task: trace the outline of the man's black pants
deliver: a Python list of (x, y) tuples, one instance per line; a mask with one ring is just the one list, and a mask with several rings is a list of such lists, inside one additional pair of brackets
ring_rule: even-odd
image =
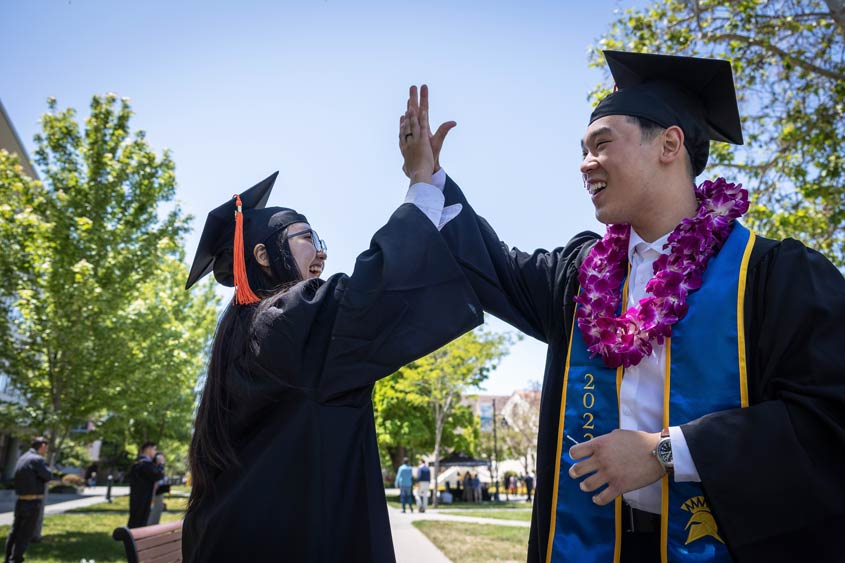
[(41, 509), (42, 500), (23, 500), (17, 499), (14, 514), (14, 520), (6, 542), (5, 551), (5, 563), (22, 563), (24, 560), (24, 553), (33, 537)]

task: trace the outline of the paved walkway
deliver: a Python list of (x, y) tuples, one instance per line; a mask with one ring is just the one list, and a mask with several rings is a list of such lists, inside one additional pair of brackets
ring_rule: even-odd
[(451, 563), (449, 559), (421, 532), (411, 524), (416, 520), (430, 520), (460, 522), (521, 527), (530, 527), (530, 522), (477, 517), (463, 516), (449, 514), (450, 510), (436, 510), (429, 508), (424, 514), (418, 511), (403, 513), (398, 509), (389, 506), (388, 509), (397, 563)]
[[(86, 488), (82, 495), (72, 495), (52, 494), (47, 496), (47, 504), (45, 507), (45, 516), (65, 512), (69, 510), (106, 502), (106, 487), (95, 487), (93, 488)], [(14, 517), (13, 506), (4, 508), (9, 511), (0, 513), (0, 525), (11, 525)], [(112, 487), (112, 497), (124, 496), (129, 494), (129, 487)]]
[(413, 515), (408, 513), (404, 514), (398, 509), (388, 507), (392, 535), (397, 563), (452, 563), (449, 559), (421, 532), (412, 525), (418, 512)]
[[(434, 520), (523, 527), (530, 527), (530, 522), (453, 515), (447, 510), (436, 510), (429, 508), (426, 513), (415, 512), (402, 513), (399, 509), (388, 507), (389, 516), (397, 563), (452, 563), (426, 536), (411, 524), (418, 520)], [(48, 495), (48, 504), (45, 508), (45, 515), (62, 513), (73, 509), (106, 502), (104, 486), (85, 490), (85, 495)], [(0, 513), (0, 525), (11, 525), (14, 513), (11, 511)], [(128, 487), (112, 487), (112, 497), (128, 495)], [(65, 497), (76, 497), (66, 501)]]

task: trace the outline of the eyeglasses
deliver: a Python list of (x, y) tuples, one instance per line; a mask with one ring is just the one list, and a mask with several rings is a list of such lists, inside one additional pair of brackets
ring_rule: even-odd
[(310, 235), (312, 242), (317, 252), (322, 252), (327, 254), (327, 245), (324, 240), (321, 239), (317, 233), (317, 232), (312, 229), (308, 229), (296, 233), (288, 234), (287, 237), (289, 239), (299, 236)]

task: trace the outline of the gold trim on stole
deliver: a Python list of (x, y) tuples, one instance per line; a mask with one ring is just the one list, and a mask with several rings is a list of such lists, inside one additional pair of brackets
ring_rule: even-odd
[[(621, 559), (622, 535), (622, 494), (614, 500), (615, 525), (614, 563), (620, 563)], [(617, 368), (616, 388), (617, 392), (617, 408), (621, 409), (621, 385), (624, 372), (624, 367), (620, 365)], [(628, 292), (631, 266), (629, 262), (626, 280), (623, 286), (622, 297), (622, 309), (627, 307)]]
[[(566, 398), (573, 336), (575, 331), (578, 330), (575, 313), (573, 311), (573, 318), (566, 358), (560, 408), (560, 415), (553, 490), (550, 524), (547, 545), (547, 554), (544, 563), (551, 563), (556, 523), (556, 513), (560, 474), (560, 462), (562, 451), (562, 444), (564, 436), (564, 419), (566, 404)], [(619, 563), (621, 556), (621, 496), (615, 500), (615, 530), (614, 563)], [(628, 275), (623, 286), (621, 306), (626, 309), (630, 274), (630, 262), (628, 268)], [(619, 409), (621, 384), (624, 368), (620, 365), (617, 369), (617, 406)], [(579, 294), (581, 289), (579, 285)]]
[(547, 554), (545, 559), (546, 563), (550, 563), (553, 550), (553, 542), (555, 533), (557, 501), (560, 475), (560, 463), (562, 452), (562, 445), (564, 433), (564, 419), (568, 379), (570, 368), (570, 361), (572, 341), (575, 330), (578, 330), (576, 321), (575, 312), (573, 312), (573, 319), (567, 351), (564, 374), (560, 407), (558, 440), (555, 467), (550, 524), (547, 545)]
[(737, 306), (738, 352), (739, 363), (741, 407), (745, 407), (749, 406), (748, 392), (746, 347), (745, 338), (744, 307), (746, 289), (748, 265), (756, 237), (756, 235), (753, 231), (749, 231), (749, 239), (742, 258), (739, 275)]
[[(669, 475), (667, 474), (661, 478), (661, 516), (660, 539), (660, 551), (661, 563), (668, 563), (668, 517), (669, 509), (668, 505), (669, 497)], [(671, 371), (671, 337), (665, 339), (665, 366), (664, 389), (664, 398), (663, 427), (668, 429), (669, 425), (670, 393)]]

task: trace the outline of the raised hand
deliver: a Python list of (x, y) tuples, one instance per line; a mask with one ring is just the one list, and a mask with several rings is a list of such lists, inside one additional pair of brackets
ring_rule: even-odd
[[(434, 157), (432, 151), (430, 139), (431, 135), (428, 125), (427, 111), (421, 112), (416, 105), (412, 108), (409, 102), (409, 107), (405, 114), (400, 118), (399, 137), (399, 147), (404, 159), (403, 170), (410, 179), (412, 184), (420, 182), (432, 184), (432, 175), (434, 171)], [(411, 87), (411, 94), (416, 98), (416, 87)]]
[[(448, 121), (441, 124), (433, 135), (430, 132), (430, 128), (428, 120), (429, 108), (429, 93), (427, 85), (423, 84), (419, 90), (419, 94), (416, 86), (411, 86), (409, 90), (409, 97), (407, 103), (406, 118), (409, 111), (414, 111), (419, 117), (421, 126), (425, 121), (425, 126), (428, 131), (428, 136), (431, 147), (434, 160), (434, 173), (440, 169), (439, 156), (448, 133), (451, 129), (458, 124), (454, 121)], [(406, 175), (410, 177), (408, 170), (403, 165), (403, 170)]]
[[(448, 121), (441, 124), (433, 135), (430, 136), (430, 140), (434, 159), (434, 172), (440, 170), (439, 156), (447, 135), (450, 130), (458, 124), (454, 121)], [(424, 113), (427, 127), (430, 132), (430, 127), (428, 123), (429, 105), (429, 93), (427, 85), (423, 84), (420, 89), (420, 110)]]

